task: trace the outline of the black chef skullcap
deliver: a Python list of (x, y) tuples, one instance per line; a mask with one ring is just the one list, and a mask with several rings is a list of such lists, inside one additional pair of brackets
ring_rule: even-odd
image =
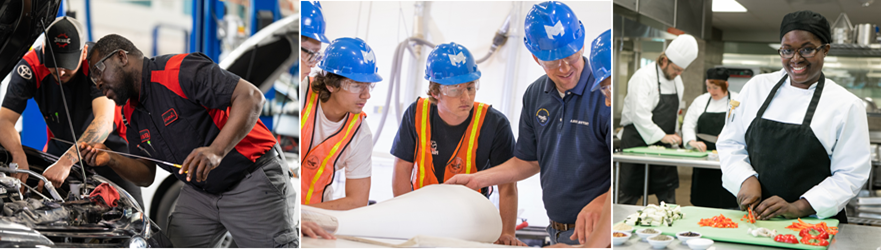
[(787, 14), (782, 21), (780, 29), (780, 40), (787, 33), (793, 30), (803, 30), (811, 33), (818, 37), (824, 45), (831, 42), (831, 34), (830, 25), (825, 17), (820, 14), (807, 10)]
[(727, 81), (729, 77), (729, 76), (728, 72), (726, 68), (711, 68), (707, 70), (706, 77), (707, 80), (720, 80)]

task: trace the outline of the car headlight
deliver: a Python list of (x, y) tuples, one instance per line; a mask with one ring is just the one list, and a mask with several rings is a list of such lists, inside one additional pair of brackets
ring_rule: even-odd
[(139, 236), (133, 236), (128, 243), (128, 248), (146, 248), (149, 246), (148, 245), (147, 241), (143, 238)]

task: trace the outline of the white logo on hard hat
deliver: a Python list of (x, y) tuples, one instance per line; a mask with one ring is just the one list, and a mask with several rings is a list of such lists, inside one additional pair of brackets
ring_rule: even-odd
[(30, 68), (25, 65), (19, 65), (17, 72), (21, 77), (27, 80), (29, 80), (31, 79), (33, 75), (31, 70), (30, 69)]
[(365, 61), (375, 62), (375, 57), (373, 52), (372, 50), (370, 51), (361, 51), (363, 57)]
[(560, 36), (565, 34), (565, 31), (560, 21), (556, 21), (558, 22), (553, 26), (548, 26), (546, 25), (544, 26), (548, 37), (550, 38), (548, 39), (554, 39), (553, 36)]
[(459, 63), (462, 63), (466, 61), (466, 57), (461, 53), (463, 52), (460, 52), (456, 55), (448, 55), (451, 61), (451, 62), (454, 66)]

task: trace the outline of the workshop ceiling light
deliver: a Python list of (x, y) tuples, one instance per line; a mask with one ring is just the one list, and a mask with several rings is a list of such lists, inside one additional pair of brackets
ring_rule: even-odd
[(747, 12), (747, 10), (739, 3), (735, 0), (712, 0), (712, 12)]

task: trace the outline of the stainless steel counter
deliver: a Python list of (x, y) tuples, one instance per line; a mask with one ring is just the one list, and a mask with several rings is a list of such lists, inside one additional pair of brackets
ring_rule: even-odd
[[(843, 224), (839, 226), (839, 232), (836, 236), (828, 249), (833, 250), (840, 250), (863, 249), (868, 250), (881, 249), (881, 227), (862, 226), (858, 225)], [(754, 245), (723, 242), (716, 241), (710, 249), (720, 250), (775, 249), (779, 248)], [(616, 223), (623, 221), (629, 215), (644, 207), (640, 206), (615, 204), (613, 207), (613, 221)], [(638, 237), (634, 236), (626, 242), (621, 245), (613, 246), (614, 249), (651, 249), (651, 245), (647, 242), (641, 242)], [(669, 249), (689, 249), (686, 245), (682, 245), (679, 240), (675, 240), (666, 247)]]
[(677, 166), (714, 169), (720, 169), (720, 163), (716, 160), (708, 160), (707, 157), (685, 157), (669, 156), (629, 153), (622, 153), (613, 153), (613, 162), (615, 162), (615, 170), (614, 191), (615, 191), (613, 199), (616, 204), (619, 190), (619, 183), (620, 163), (625, 163), (644, 164), (646, 169), (644, 181), (643, 204), (647, 204), (648, 196), (648, 185), (649, 165)]

